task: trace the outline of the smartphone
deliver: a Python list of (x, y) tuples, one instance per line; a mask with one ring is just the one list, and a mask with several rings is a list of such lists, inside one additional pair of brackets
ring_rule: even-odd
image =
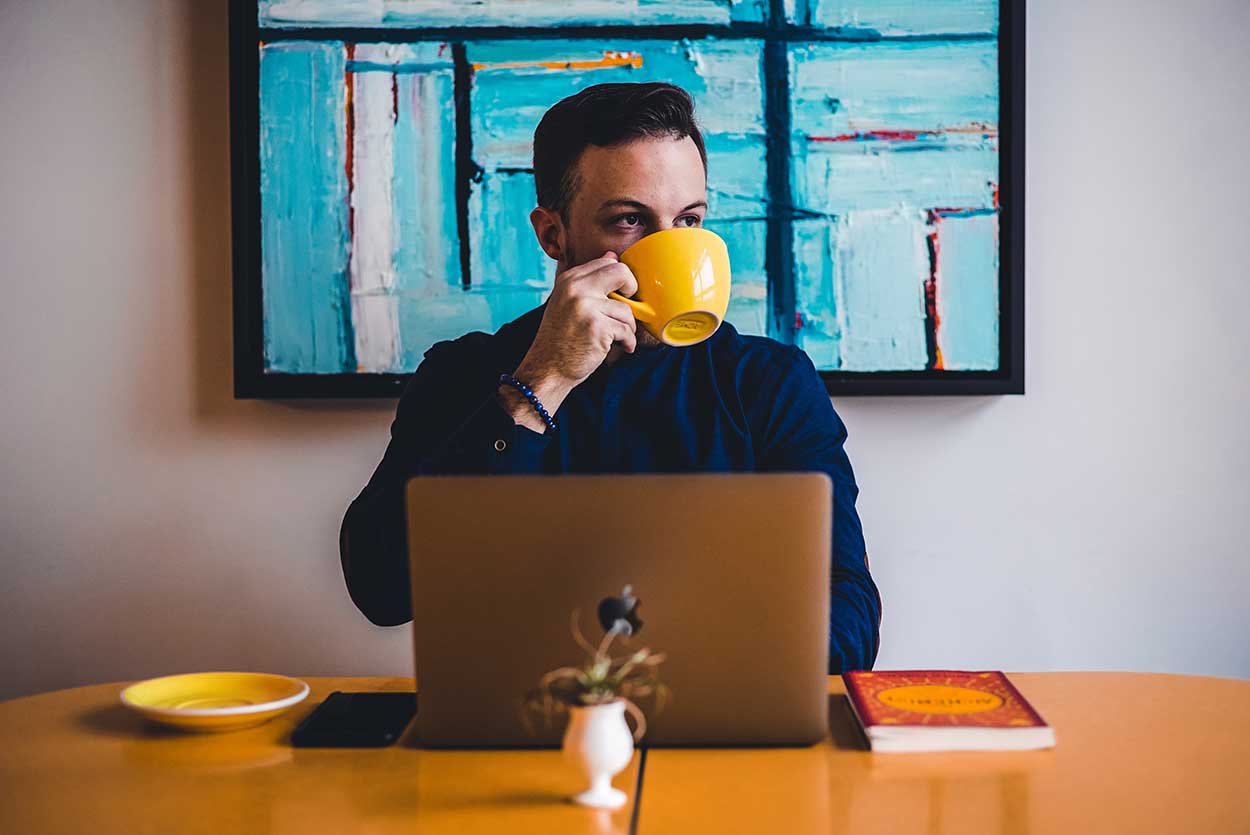
[(416, 692), (364, 692), (354, 693), (334, 691), (301, 722), (292, 733), (292, 744), (296, 747), (385, 747), (395, 742), (403, 733), (417, 710)]

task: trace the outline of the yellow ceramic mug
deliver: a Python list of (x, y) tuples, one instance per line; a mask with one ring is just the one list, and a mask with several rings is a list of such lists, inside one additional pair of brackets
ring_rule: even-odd
[(730, 264), (726, 243), (712, 231), (696, 227), (679, 227), (661, 231), (645, 236), (624, 250), (618, 258), (635, 274), (639, 288), (634, 300), (613, 292), (608, 295), (630, 305), (636, 318), (655, 337), (668, 345), (682, 347), (694, 345), (712, 336), (724, 319), (730, 296)]

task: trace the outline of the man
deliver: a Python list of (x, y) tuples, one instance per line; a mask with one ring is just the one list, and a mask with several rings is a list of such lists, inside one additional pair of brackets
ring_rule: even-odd
[[(558, 265), (554, 288), (545, 305), (500, 328), (494, 336), (476, 332), (430, 348), (399, 402), (385, 457), (344, 518), (340, 543), (342, 564), (351, 599), (377, 625), (398, 625), (411, 619), (404, 497), (406, 479), (425, 474), (613, 473), (715, 471), (824, 471), (832, 477), (834, 488), (829, 671), (871, 668), (877, 653), (881, 602), (870, 572), (855, 501), (858, 491), (844, 447), (846, 433), (809, 358), (801, 351), (766, 338), (741, 336), (727, 322), (707, 341), (687, 349), (665, 346), (636, 324), (628, 305), (607, 295), (614, 291), (630, 297), (638, 290), (635, 278), (616, 256), (643, 235), (678, 226), (701, 226), (706, 212), (706, 152), (688, 93), (672, 84), (597, 84), (557, 103), (543, 116), (534, 136), (534, 171), (538, 205), (529, 216), (539, 244)], [(552, 422), (513, 384), (500, 382), (504, 373), (527, 385)], [(560, 508), (551, 508), (551, 519), (533, 519), (535, 525), (558, 524)], [(764, 551), (761, 560), (786, 558)]]

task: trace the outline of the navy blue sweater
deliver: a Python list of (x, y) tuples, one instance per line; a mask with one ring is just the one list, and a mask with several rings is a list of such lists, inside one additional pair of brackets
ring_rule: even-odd
[(635, 473), (757, 471), (823, 471), (832, 478), (834, 489), (829, 672), (871, 668), (878, 649), (881, 600), (869, 570), (862, 528), (855, 506), (858, 490), (844, 446), (847, 434), (810, 359), (802, 351), (765, 338), (740, 335), (726, 322), (710, 340), (690, 348), (643, 348), (596, 372), (571, 392), (556, 414), (559, 432), (539, 434), (516, 424), (496, 398), (499, 374), (515, 369), (531, 344), (543, 313), (539, 307), (489, 335), (477, 332), (431, 347), (399, 400), (388, 449), (367, 486), (350, 505), (341, 528), (340, 551), (348, 591), (358, 607), (376, 625), (399, 625), (411, 619), (404, 495), (406, 479), (420, 474)]

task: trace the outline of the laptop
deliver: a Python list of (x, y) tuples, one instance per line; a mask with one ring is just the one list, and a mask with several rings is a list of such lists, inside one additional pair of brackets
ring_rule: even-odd
[(624, 643), (613, 641), (613, 655), (646, 646), (667, 656), (658, 670), (671, 695), (660, 712), (644, 700), (648, 745), (807, 745), (822, 739), (827, 729), (827, 685), (832, 483), (824, 473), (757, 474), (417, 477), (407, 483), (407, 501), (419, 744), (429, 747), (543, 747), (560, 745), (564, 722), (523, 721), (522, 699), (548, 670), (584, 662), (587, 654), (573, 640), (569, 620), (576, 611), (581, 632), (594, 644), (606, 634), (596, 614), (600, 603), (631, 587), (642, 626)]

